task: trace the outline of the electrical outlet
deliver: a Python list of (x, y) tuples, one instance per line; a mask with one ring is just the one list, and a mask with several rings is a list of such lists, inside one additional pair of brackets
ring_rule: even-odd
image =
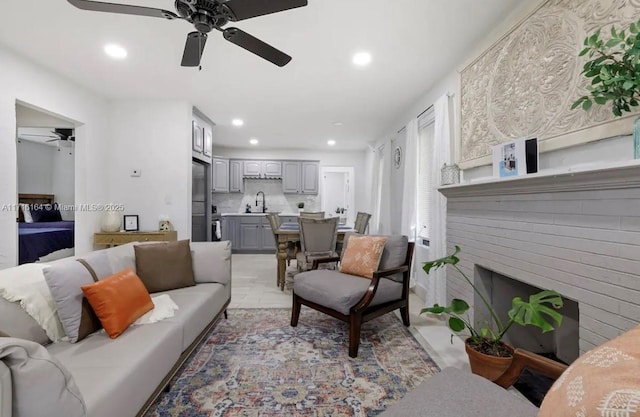
[(133, 177), (141, 177), (141, 170), (137, 169), (132, 169), (130, 173), (130, 176)]

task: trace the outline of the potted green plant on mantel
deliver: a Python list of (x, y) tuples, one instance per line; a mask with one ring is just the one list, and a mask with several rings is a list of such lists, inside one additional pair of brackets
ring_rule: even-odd
[(448, 256), (424, 264), (423, 269), (427, 274), (432, 270), (450, 265), (456, 269), (473, 289), (486, 308), (490, 316), (490, 321), (484, 321), (473, 324), (468, 315), (469, 305), (466, 301), (459, 299), (453, 299), (449, 306), (441, 306), (437, 304), (421, 310), (420, 314), (429, 313), (438, 315), (445, 314), (449, 316), (448, 327), (455, 332), (462, 332), (466, 329), (469, 334), (465, 341), (465, 349), (469, 357), (472, 372), (493, 381), (503, 374), (511, 363), (514, 350), (511, 346), (501, 340), (513, 324), (518, 324), (523, 326), (532, 325), (541, 329), (543, 333), (554, 330), (554, 322), (559, 326), (562, 321), (562, 315), (556, 310), (563, 306), (563, 301), (559, 293), (551, 290), (545, 290), (530, 296), (528, 302), (516, 296), (512, 300), (512, 307), (508, 312), (509, 321), (505, 324), (499, 318), (497, 313), (485, 297), (461, 269), (457, 265), (459, 261), (457, 255), (460, 251), (459, 246), (455, 246), (455, 252)]
[[(624, 30), (617, 31), (615, 27), (611, 27), (609, 39), (605, 39), (599, 30), (584, 40), (584, 47), (578, 55), (583, 56), (588, 55), (589, 60), (584, 64), (582, 74), (587, 78), (591, 79), (591, 84), (588, 88), (590, 94), (581, 97), (573, 103), (572, 110), (580, 106), (585, 110), (591, 108), (594, 102), (600, 106), (612, 101), (612, 113), (617, 116), (622, 116), (623, 112), (631, 112), (633, 107), (637, 107), (640, 103), (640, 21), (629, 25), (628, 33)], [(640, 158), (640, 116), (634, 121), (634, 158)]]

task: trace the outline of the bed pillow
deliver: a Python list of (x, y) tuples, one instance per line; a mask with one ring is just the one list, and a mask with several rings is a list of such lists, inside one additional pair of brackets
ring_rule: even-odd
[(0, 361), (10, 370), (11, 376), (12, 400), (13, 416), (46, 416), (87, 417), (87, 410), (83, 398), (72, 376), (65, 367), (42, 346), (34, 342), (16, 338), (0, 338)]
[(29, 204), (22, 203), (18, 206), (20, 206), (20, 210), (22, 211), (24, 222), (28, 223), (32, 223), (33, 221), (32, 214), (31, 216), (30, 208)]
[(174, 242), (160, 242), (156, 244), (146, 245), (134, 245), (136, 268), (136, 272), (149, 292), (153, 293), (192, 286), (196, 285), (193, 272), (191, 252), (188, 239)]
[(113, 274), (109, 263), (109, 259), (107, 254), (103, 252), (96, 252), (88, 255), (83, 259), (66, 260), (55, 264), (43, 270), (44, 276), (53, 298), (65, 332), (71, 343), (75, 343), (85, 338), (90, 334), (102, 328), (100, 321), (82, 292), (81, 286), (89, 284)]
[(146, 313), (154, 308), (153, 302), (143, 283), (132, 269), (126, 269), (92, 284), (82, 286), (81, 288), (110, 338), (115, 339), (126, 330), (129, 326)]
[(62, 221), (61, 213), (58, 209), (54, 208), (45, 208), (41, 209), (31, 210), (31, 215), (33, 219), (33, 222), (51, 222)]
[(373, 274), (378, 268), (387, 237), (360, 236), (352, 236), (348, 240), (340, 266), (340, 272), (347, 274), (365, 277), (370, 279), (373, 278)]

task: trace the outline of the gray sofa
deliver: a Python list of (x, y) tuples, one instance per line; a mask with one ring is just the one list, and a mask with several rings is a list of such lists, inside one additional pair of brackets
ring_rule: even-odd
[[(174, 373), (217, 321), (229, 304), (231, 295), (231, 252), (230, 241), (219, 242), (191, 243), (191, 248), (196, 285), (165, 292), (179, 307), (174, 317), (156, 323), (132, 326), (116, 339), (110, 339), (104, 331), (96, 333), (77, 343), (60, 342), (47, 344), (48, 339), (37, 323), (16, 304), (0, 298), (0, 330), (14, 337), (31, 340), (45, 345), (47, 352), (59, 361), (71, 374), (84, 400), (88, 417), (128, 417), (143, 414), (167, 385)], [(118, 271), (128, 267), (135, 269), (134, 243), (106, 249), (113, 270)], [(6, 365), (0, 362), (0, 417), (12, 417), (11, 376)], [(154, 293), (153, 296), (165, 293)]]

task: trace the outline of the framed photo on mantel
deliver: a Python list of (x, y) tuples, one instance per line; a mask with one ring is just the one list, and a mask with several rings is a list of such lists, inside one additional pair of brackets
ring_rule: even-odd
[(523, 175), (534, 173), (538, 171), (539, 156), (537, 142), (537, 138), (521, 138), (493, 146), (493, 177), (507, 177)]

